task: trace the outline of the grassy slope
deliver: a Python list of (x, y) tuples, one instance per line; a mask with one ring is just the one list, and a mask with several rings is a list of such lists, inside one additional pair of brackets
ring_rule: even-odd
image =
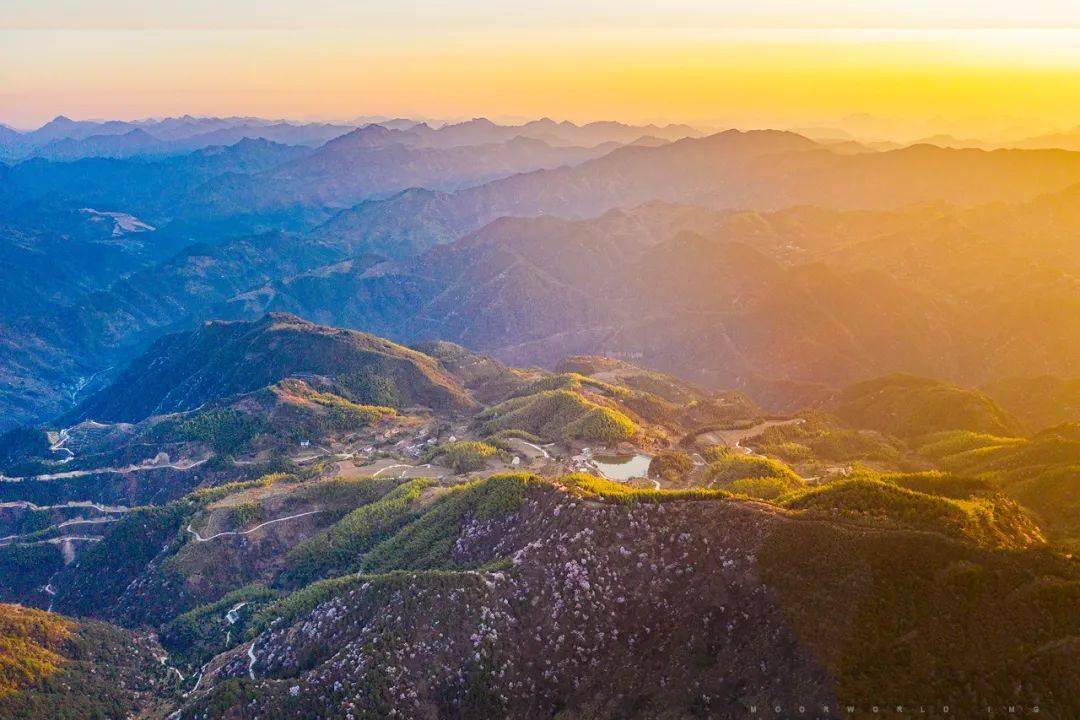
[(772, 426), (751, 440), (751, 444), (761, 453), (778, 457), (789, 462), (817, 461), (830, 462), (870, 461), (894, 463), (900, 458), (903, 443), (876, 431), (855, 429), (846, 427), (836, 419), (823, 413), (807, 413), (803, 422)]
[(788, 508), (836, 517), (853, 518), (873, 524), (930, 531), (960, 540), (992, 547), (1022, 548), (1041, 544), (1044, 538), (1036, 525), (1012, 502), (1001, 496), (952, 498), (906, 488), (889, 476), (867, 475), (839, 480), (824, 485), (794, 491), (780, 498), (779, 503)]
[(710, 486), (716, 486), (732, 492), (762, 499), (772, 499), (786, 492), (801, 488), (804, 484), (803, 479), (782, 462), (771, 458), (748, 454), (722, 446), (714, 446), (704, 451), (703, 456), (709, 463), (706, 473), (706, 478)]
[(927, 437), (919, 451), (953, 473), (980, 479), (997, 487), (1034, 512), (1051, 539), (1073, 550), (1080, 549), (1080, 425), (1072, 424), (1049, 429), (1027, 439), (1006, 438), (974, 433), (954, 433)]
[(961, 388), (941, 381), (907, 375), (894, 374), (854, 384), (843, 391), (835, 402), (834, 412), (842, 419), (855, 427), (872, 429), (903, 438), (909, 438), (934, 432), (959, 429), (999, 435), (1011, 435), (1018, 431), (1018, 423), (988, 397), (980, 392)]

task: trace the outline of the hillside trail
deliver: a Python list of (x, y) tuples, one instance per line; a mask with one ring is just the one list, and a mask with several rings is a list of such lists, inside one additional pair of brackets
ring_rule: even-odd
[(247, 530), (239, 531), (226, 531), (220, 532), (205, 538), (192, 528), (191, 523), (188, 524), (186, 529), (188, 533), (192, 534), (196, 542), (207, 542), (216, 538), (226, 536), (240, 536), (250, 534), (266, 526), (318, 513), (325, 512), (322, 510), (312, 510), (266, 521), (255, 526)]

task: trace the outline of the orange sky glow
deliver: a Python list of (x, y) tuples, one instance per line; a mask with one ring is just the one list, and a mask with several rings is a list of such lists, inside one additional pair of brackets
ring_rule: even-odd
[(1080, 16), (1071, 2), (959, 3), (959, 15), (919, 0), (902, 13), (881, 2), (824, 2), (825, 10), (811, 17), (801, 4), (770, 0), (754, 4), (677, 1), (662, 13), (643, 3), (552, 2), (541, 11), (494, 11), (490, 2), (407, 2), (399, 10), (358, 11), (355, 4), (316, 0), (302, 4), (273, 0), (255, 5), (242, 1), (217, 14), (202, 0), (171, 8), (170, 4), (132, 16), (120, 3), (104, 1), (89, 18), (70, 0), (14, 1), (14, 13), (0, 23), (0, 122), (31, 128), (60, 113), (75, 117), (137, 118), (191, 113), (338, 120), (381, 114), (453, 119), (484, 115), (501, 120), (545, 116), (575, 120), (684, 121), (708, 127), (822, 124), (856, 113), (891, 119), (880, 131), (917, 136), (930, 130), (988, 136), (1046, 132), (1080, 125)]

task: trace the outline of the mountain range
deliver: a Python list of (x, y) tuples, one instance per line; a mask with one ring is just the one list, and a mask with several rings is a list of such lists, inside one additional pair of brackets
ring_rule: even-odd
[[(514, 363), (550, 363), (572, 353), (609, 353), (636, 359), (715, 387), (740, 387), (777, 411), (825, 398), (846, 383), (888, 372), (917, 372), (977, 385), (1009, 377), (1074, 376), (1077, 365), (1075, 251), (1080, 154), (1053, 150), (957, 150), (926, 146), (849, 154), (786, 131), (735, 132), (625, 145), (561, 146), (515, 133), (559, 130), (577, 139), (689, 133), (689, 129), (538, 123), (506, 127), (479, 120), (435, 129), (420, 124), (370, 125), (344, 133), (316, 148), (251, 139), (181, 155), (24, 162), (0, 167), (0, 246), (10, 268), (0, 319), (0, 402), (6, 427), (59, 414), (110, 378), (159, 334), (218, 317), (247, 318), (274, 309), (407, 341), (451, 339)], [(167, 123), (176, 136), (208, 123), (215, 131), (233, 124), (187, 121)], [(66, 128), (85, 139), (103, 128), (61, 122), (46, 135)]]
[[(1015, 417), (983, 392), (924, 377), (889, 375), (846, 387), (815, 411), (769, 418), (744, 395), (714, 390), (615, 358), (575, 355), (551, 370), (513, 367), (446, 341), (407, 347), (375, 336), (272, 313), (252, 321), (216, 321), (161, 338), (59, 424), (0, 435), (0, 602), (0, 625), (0, 642), (22, 653), (18, 671), (2, 674), (0, 715), (34, 720), (69, 712), (166, 718), (409, 716), (618, 718), (736, 716), (779, 706), (825, 718), (873, 717), (883, 704), (942, 708), (966, 717), (1010, 701), (1062, 720), (1076, 713), (1077, 564), (1069, 553), (1080, 537), (1072, 464), (1080, 460), (1077, 421), (1024, 436)], [(647, 465), (624, 476), (619, 468), (643, 456)]]
[[(354, 124), (304, 123), (248, 117), (195, 117), (186, 116), (132, 121), (73, 120), (65, 116), (58, 116), (35, 130), (23, 131), (0, 125), (0, 159), (17, 161), (35, 157), (56, 161), (73, 160), (88, 157), (120, 157), (181, 154), (208, 147), (230, 145), (245, 139), (263, 139), (284, 144), (315, 147), (348, 133), (376, 123), (368, 117)], [(446, 148), (504, 142), (520, 137), (538, 140), (561, 146), (593, 146), (608, 143), (630, 143), (644, 137), (672, 140), (699, 135), (700, 131), (686, 125), (631, 125), (615, 122), (594, 122), (579, 126), (568, 121), (556, 122), (547, 118), (515, 126), (495, 124), (483, 117), (468, 121), (431, 126), (426, 122), (403, 119), (386, 122), (387, 129), (397, 131), (412, 144)]]
[[(500, 219), (458, 241), (440, 245), (408, 260), (379, 262), (370, 254), (251, 290), (230, 301), (230, 317), (279, 310), (412, 340), (438, 336), (489, 352), (509, 362), (552, 362), (567, 354), (596, 351), (635, 359), (716, 387), (742, 386), (770, 396), (778, 382), (823, 388), (898, 369), (954, 378), (977, 384), (999, 377), (1048, 374), (1068, 377), (1080, 364), (1076, 317), (1077, 187), (1026, 203), (959, 208), (936, 205), (892, 211), (832, 211), (803, 208), (766, 213), (718, 211), (656, 202), (579, 221), (551, 217)], [(364, 251), (389, 254), (395, 241), (372, 230), (357, 234), (370, 239)]]

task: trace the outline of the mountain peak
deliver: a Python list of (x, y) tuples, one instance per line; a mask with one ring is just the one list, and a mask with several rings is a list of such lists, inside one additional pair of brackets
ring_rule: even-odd
[(47, 129), (53, 130), (67, 128), (80, 124), (64, 115), (59, 115), (38, 128), (39, 131)]
[(365, 333), (318, 325), (289, 313), (271, 312), (254, 321), (211, 321), (194, 330), (168, 335), (157, 341), (119, 376), (114, 384), (91, 397), (71, 414), (79, 419), (138, 420), (155, 415), (190, 410), (224, 398), (254, 391), (291, 377), (312, 375), (333, 378), (374, 368), (392, 380), (404, 405), (419, 405), (447, 411), (472, 407), (473, 402), (455, 381), (441, 372), (433, 359), (385, 339)]
[(324, 147), (339, 149), (350, 147), (377, 147), (404, 142), (412, 137), (410, 133), (398, 130), (389, 129), (374, 122), (351, 131), (326, 143)]

